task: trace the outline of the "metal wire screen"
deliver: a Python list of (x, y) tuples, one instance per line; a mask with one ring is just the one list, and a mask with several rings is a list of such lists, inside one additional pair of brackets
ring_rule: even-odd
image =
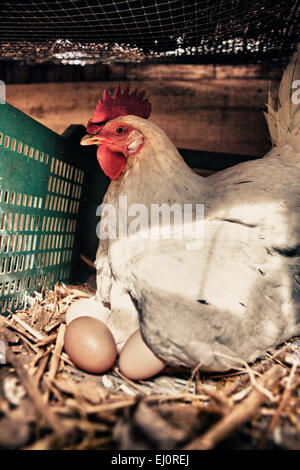
[(12, 0), (1, 2), (0, 21), (0, 50), (2, 59), (20, 59), (28, 63), (41, 63), (47, 61), (58, 63), (81, 64), (152, 61), (161, 62), (198, 62), (212, 60), (227, 61), (241, 60), (250, 61), (258, 61), (265, 58), (281, 59), (285, 56), (289, 57), (298, 39), (298, 24), (300, 8), (300, 0), (213, 0), (200, 0), (196, 1), (170, 0), (145, 1), (141, 0), (113, 1), (84, 0), (62, 1), (23, 1)]

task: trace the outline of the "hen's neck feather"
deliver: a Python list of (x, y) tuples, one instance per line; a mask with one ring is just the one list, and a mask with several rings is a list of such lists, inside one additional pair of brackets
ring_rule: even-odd
[(142, 133), (144, 137), (144, 145), (138, 154), (133, 156), (129, 156), (127, 164), (124, 171), (117, 180), (112, 181), (105, 196), (104, 202), (113, 204), (117, 204), (119, 196), (127, 196), (128, 205), (136, 203), (148, 205), (155, 203), (161, 204), (164, 203), (170, 204), (177, 203), (203, 203), (207, 196), (208, 184), (206, 180), (193, 172), (186, 164), (176, 148), (164, 132), (152, 122), (133, 116), (127, 116), (123, 120)]

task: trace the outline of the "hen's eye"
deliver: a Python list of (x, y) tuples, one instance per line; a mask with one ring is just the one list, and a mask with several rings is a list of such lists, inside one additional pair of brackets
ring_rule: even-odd
[(115, 131), (117, 135), (123, 135), (127, 130), (125, 126), (118, 126)]

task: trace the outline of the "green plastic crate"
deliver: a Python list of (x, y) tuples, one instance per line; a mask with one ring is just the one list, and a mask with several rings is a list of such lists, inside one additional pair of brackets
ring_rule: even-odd
[(23, 306), (25, 293), (31, 293), (43, 286), (52, 288), (57, 280), (67, 282), (71, 280), (76, 256), (76, 236), (81, 197), (85, 174), (83, 166), (79, 167), (78, 160), (74, 156), (74, 147), (65, 139), (8, 104), (0, 104), (0, 313), (5, 314)]

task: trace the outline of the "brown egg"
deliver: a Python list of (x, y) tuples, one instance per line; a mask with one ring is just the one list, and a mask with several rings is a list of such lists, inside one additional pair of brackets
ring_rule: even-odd
[(134, 380), (142, 380), (150, 378), (157, 374), (166, 367), (167, 363), (154, 354), (144, 341), (141, 335), (140, 330), (136, 330), (129, 338), (125, 344), (120, 354), (119, 361), (119, 367), (121, 372), (128, 378)]
[(70, 322), (66, 329), (64, 339), (64, 348), (72, 362), (79, 368), (91, 373), (100, 373), (104, 372), (112, 367), (115, 361), (117, 353), (116, 345), (112, 334), (105, 324), (99, 320), (86, 316), (82, 316)]

